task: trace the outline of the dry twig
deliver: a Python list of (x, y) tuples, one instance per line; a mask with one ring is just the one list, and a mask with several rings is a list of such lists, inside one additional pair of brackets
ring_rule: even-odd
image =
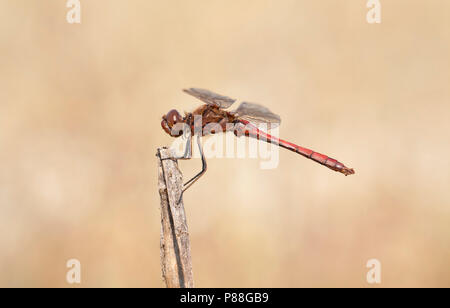
[(158, 162), (159, 182), (158, 186), (161, 202), (161, 230), (160, 249), (161, 257), (162, 275), (167, 287), (171, 288), (184, 287), (190, 288), (194, 286), (193, 282), (193, 278), (189, 236), (184, 207), (182, 198), (178, 203), (183, 188), (182, 179), (182, 175), (174, 158), (170, 150), (166, 148), (159, 148), (157, 151)]

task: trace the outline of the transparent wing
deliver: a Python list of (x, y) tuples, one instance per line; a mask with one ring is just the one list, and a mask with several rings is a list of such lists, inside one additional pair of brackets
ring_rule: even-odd
[(269, 124), (270, 128), (274, 128), (278, 126), (281, 122), (280, 116), (273, 113), (267, 108), (261, 105), (253, 103), (243, 102), (241, 104), (234, 112), (239, 118), (247, 120), (254, 123), (258, 125), (261, 124)]
[(183, 89), (184, 92), (193, 96), (199, 99), (209, 105), (213, 105), (224, 109), (230, 107), (235, 101), (236, 100), (225, 96), (223, 96), (205, 89), (195, 88), (190, 88), (188, 89)]

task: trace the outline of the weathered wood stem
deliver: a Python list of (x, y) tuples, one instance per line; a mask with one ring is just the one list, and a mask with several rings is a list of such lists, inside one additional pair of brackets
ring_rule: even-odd
[(190, 243), (185, 211), (182, 198), (180, 199), (183, 187), (182, 179), (182, 175), (178, 167), (177, 160), (173, 158), (173, 154), (168, 148), (158, 148), (157, 152), (159, 180), (158, 185), (161, 202), (161, 230), (160, 247), (162, 274), (165, 283), (168, 288), (194, 288), (191, 256), (190, 249)]

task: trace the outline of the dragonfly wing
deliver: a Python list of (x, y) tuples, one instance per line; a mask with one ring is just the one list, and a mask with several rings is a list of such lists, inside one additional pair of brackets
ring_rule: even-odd
[(183, 89), (184, 92), (193, 96), (199, 99), (205, 103), (209, 105), (217, 106), (217, 107), (225, 109), (226, 108), (230, 107), (235, 101), (235, 99), (230, 98), (226, 96), (223, 96), (205, 89), (195, 88), (190, 88), (188, 89)]
[(275, 128), (281, 123), (281, 119), (279, 115), (273, 113), (267, 108), (261, 105), (253, 103), (243, 102), (241, 104), (234, 112), (239, 118), (247, 120), (254, 123), (258, 125), (261, 124), (269, 124), (270, 128)]

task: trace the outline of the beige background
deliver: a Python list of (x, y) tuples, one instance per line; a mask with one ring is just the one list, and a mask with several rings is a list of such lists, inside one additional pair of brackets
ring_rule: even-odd
[[(450, 2), (445, 0), (419, 1), (404, 0), (382, 1), (382, 24), (372, 26), (366, 22), (366, 1), (233, 0), (147, 1), (82, 1), (82, 24), (67, 24), (65, 1), (42, 1), (11, 0), (0, 3), (0, 286), (66, 287), (66, 260), (77, 257), (82, 263), (82, 287), (115, 286), (163, 287), (159, 261), (159, 197), (157, 191), (156, 148), (173, 141), (160, 127), (160, 117), (172, 108), (190, 111), (199, 103), (181, 92), (182, 87), (200, 86), (240, 99), (262, 103), (282, 116), (281, 137), (335, 157), (356, 170), (355, 176), (345, 177), (285, 150), (281, 151), (279, 168), (261, 171), (258, 159), (209, 159), (209, 172), (184, 195), (191, 235), (195, 284), (200, 287), (263, 287), (346, 286), (367, 287), (365, 263), (373, 257), (382, 262), (382, 286), (450, 286), (450, 177), (449, 154)], [(187, 178), (200, 169), (199, 159), (179, 163)]]

